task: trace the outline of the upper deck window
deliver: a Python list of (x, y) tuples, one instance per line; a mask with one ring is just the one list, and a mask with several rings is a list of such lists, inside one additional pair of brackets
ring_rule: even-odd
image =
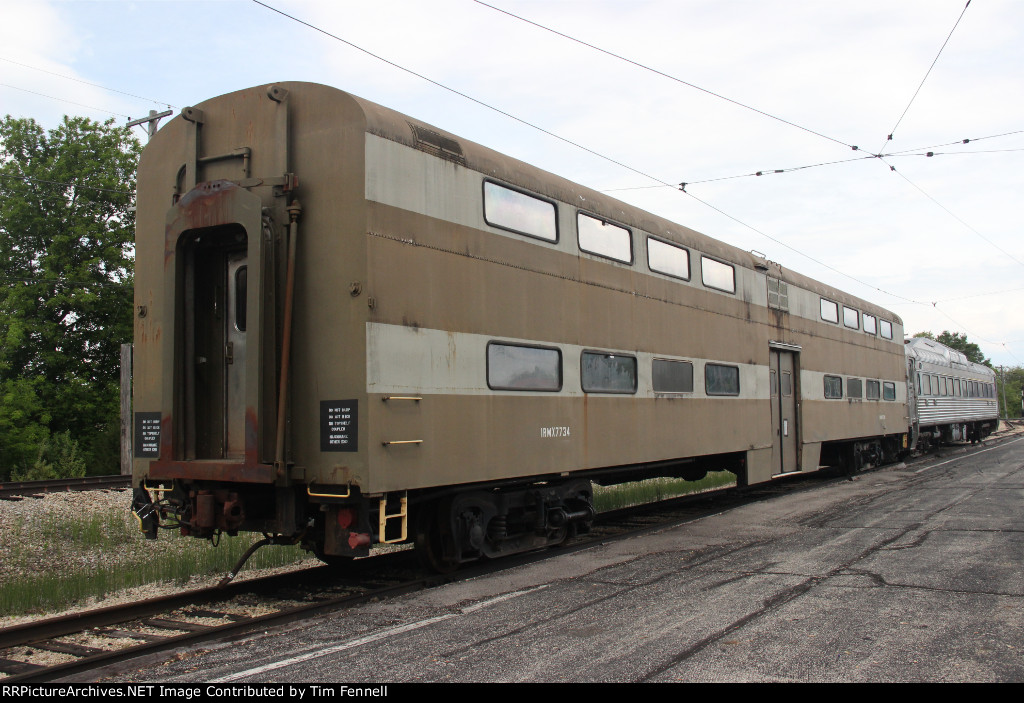
[(856, 309), (852, 309), (845, 306), (843, 308), (843, 323), (845, 327), (853, 329), (859, 329), (859, 313)]
[(632, 263), (632, 254), (631, 231), (625, 228), (585, 214), (581, 212), (577, 215), (578, 238), (580, 250), (626, 263)]
[(484, 220), (490, 225), (522, 234), (554, 242), (558, 239), (555, 203), (488, 181), (484, 181)]
[(886, 339), (893, 339), (893, 334), (892, 325), (889, 321), (883, 320), (879, 320), (879, 323), (881, 332), (881, 336)]
[(655, 271), (686, 280), (690, 280), (689, 257), (689, 250), (663, 241), (648, 237), (647, 241), (648, 259), (648, 266), (651, 271)]
[(820, 311), (821, 319), (830, 322), (838, 324), (839, 320), (838, 304), (823, 298), (820, 301)]
[(896, 400), (895, 382), (883, 382), (882, 386), (883, 392), (883, 399), (886, 400), (892, 401)]
[(701, 257), (702, 277), (702, 281), (705, 286), (731, 293), (734, 293), (736, 289), (735, 278), (735, 270), (731, 265), (703, 256)]
[(864, 332), (868, 333), (873, 335), (877, 333), (876, 318), (873, 316), (866, 313), (862, 315)]

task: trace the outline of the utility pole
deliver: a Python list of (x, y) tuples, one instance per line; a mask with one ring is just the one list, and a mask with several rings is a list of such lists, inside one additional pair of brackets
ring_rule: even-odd
[(173, 110), (169, 109), (159, 113), (154, 110), (149, 110), (149, 116), (147, 117), (129, 121), (126, 126), (129, 127), (146, 125), (148, 137), (151, 138), (156, 133), (159, 120), (173, 114)]
[(1004, 367), (1002, 364), (1000, 367), (1000, 374), (1002, 390), (1003, 419), (1005, 420), (1008, 419), (1008, 408), (1006, 402), (1005, 385), (1005, 374)]

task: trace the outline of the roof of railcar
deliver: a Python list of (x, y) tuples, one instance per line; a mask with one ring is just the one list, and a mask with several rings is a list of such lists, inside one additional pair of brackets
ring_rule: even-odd
[(580, 204), (585, 209), (608, 219), (693, 248), (702, 253), (728, 261), (745, 268), (755, 269), (757, 265), (768, 265), (770, 273), (788, 283), (871, 314), (902, 324), (901, 318), (891, 311), (763, 259), (750, 253), (611, 197), (421, 121), (333, 87), (304, 82), (286, 82), (275, 84), (297, 91), (336, 91), (349, 97), (361, 108), (365, 118), (367, 132), (413, 148), (420, 148), (412, 125), (430, 130), (457, 143), (461, 149), (464, 165), (470, 169), (564, 203)]

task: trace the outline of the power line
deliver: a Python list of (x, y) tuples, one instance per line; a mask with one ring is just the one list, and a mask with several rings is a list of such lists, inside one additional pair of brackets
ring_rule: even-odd
[(385, 58), (310, 23), (300, 19), (264, 3), (259, 0), (251, 0), (256, 4), (342, 43), (402, 71), (426, 81), (438, 87), (550, 136), (558, 140), (587, 152), (599, 158), (655, 181), (664, 185), (672, 185), (665, 181), (568, 139), (499, 108), (489, 104)]
[(683, 189), (682, 192), (688, 196), (740, 225), (813, 262), (844, 277), (864, 286), (909, 303), (925, 305), (925, 303), (893, 293), (848, 274), (824, 262), (819, 260), (800, 250), (727, 213), (719, 208)]
[(981, 137), (959, 139), (959, 140), (934, 145), (912, 148), (898, 151), (888, 152), (883, 155), (888, 156), (899, 155), (911, 152), (919, 152), (949, 146), (951, 146), (990, 139), (999, 138), (1024, 133), (1024, 129), (1015, 131)]
[(900, 117), (889, 133), (886, 141), (878, 151), (879, 154), (883, 153), (886, 145), (891, 141), (896, 130), (902, 120), (907, 113), (934, 67), (957, 27), (962, 19), (971, 0), (967, 0), (965, 6), (946, 39), (940, 48), (938, 53), (920, 83)]
[(561, 37), (668, 79), (687, 86), (740, 107), (830, 141), (858, 151), (859, 147), (816, 131), (707, 89), (672, 75), (612, 52), (536, 22), (489, 4), (480, 0), (473, 0), (481, 5)]
[[(897, 174), (913, 187), (952, 217), (980, 238), (1020, 265), (1024, 267), (1024, 262), (1022, 262), (997, 244), (986, 237), (973, 227), (939, 202), (933, 197), (899, 171), (896, 170), (894, 166), (889, 165), (891, 171)], [(881, 161), (885, 162), (884, 157)]]
[(75, 77), (62, 74), (26, 64), (4, 57), (0, 57), (0, 61), (4, 61), (33, 70), (70, 80), (124, 95), (146, 101), (167, 106), (171, 108), (178, 109), (178, 108), (163, 101), (158, 100), (137, 95), (91, 82)]
[(30, 90), (4, 83), (0, 83), (1, 86), (25, 92), (50, 99), (64, 102), (107, 114), (123, 117), (130, 119), (130, 116), (122, 113), (118, 113), (113, 111), (88, 105)]
[[(825, 263), (746, 223), (675, 185), (572, 141), (499, 108), (493, 106), (367, 50), (322, 28), (293, 16), (258, 0), (253, 2), (273, 12), (342, 43), (404, 72), (426, 81), (440, 88), (577, 148), (609, 162), (657, 182), (659, 186), (672, 187), (722, 215), (787, 249), (819, 265), (861, 285), (905, 302), (922, 305), (926, 303), (896, 294), (866, 282)], [(817, 135), (855, 149), (859, 149), (823, 135)], [(878, 154), (861, 158), (879, 158)]]

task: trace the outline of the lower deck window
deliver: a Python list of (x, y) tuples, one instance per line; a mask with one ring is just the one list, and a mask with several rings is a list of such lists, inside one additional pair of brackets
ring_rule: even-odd
[(660, 359), (654, 359), (652, 370), (653, 389), (655, 393), (693, 393), (693, 366), (690, 362)]
[(884, 400), (894, 401), (896, 399), (895, 382), (883, 382), (882, 386), (883, 396)]
[(595, 352), (583, 352), (581, 359), (581, 381), (582, 389), (586, 392), (617, 393), (635, 393), (637, 386), (637, 362), (635, 357), (618, 354)]
[(706, 364), (705, 369), (705, 390), (707, 395), (740, 395), (739, 367), (714, 364)]
[(878, 400), (880, 396), (880, 383), (876, 380), (866, 380), (866, 398), (870, 400)]
[(847, 381), (847, 394), (849, 398), (862, 398), (862, 394), (863, 390), (862, 385), (862, 380), (858, 378), (849, 378)]
[(559, 391), (562, 386), (561, 351), (556, 348), (536, 347), (490, 342), (487, 347), (487, 369), (488, 385), (491, 389), (505, 390)]
[(826, 399), (840, 399), (843, 397), (842, 390), (842, 378), (837, 376), (832, 376), (826, 375), (824, 378), (824, 395)]

